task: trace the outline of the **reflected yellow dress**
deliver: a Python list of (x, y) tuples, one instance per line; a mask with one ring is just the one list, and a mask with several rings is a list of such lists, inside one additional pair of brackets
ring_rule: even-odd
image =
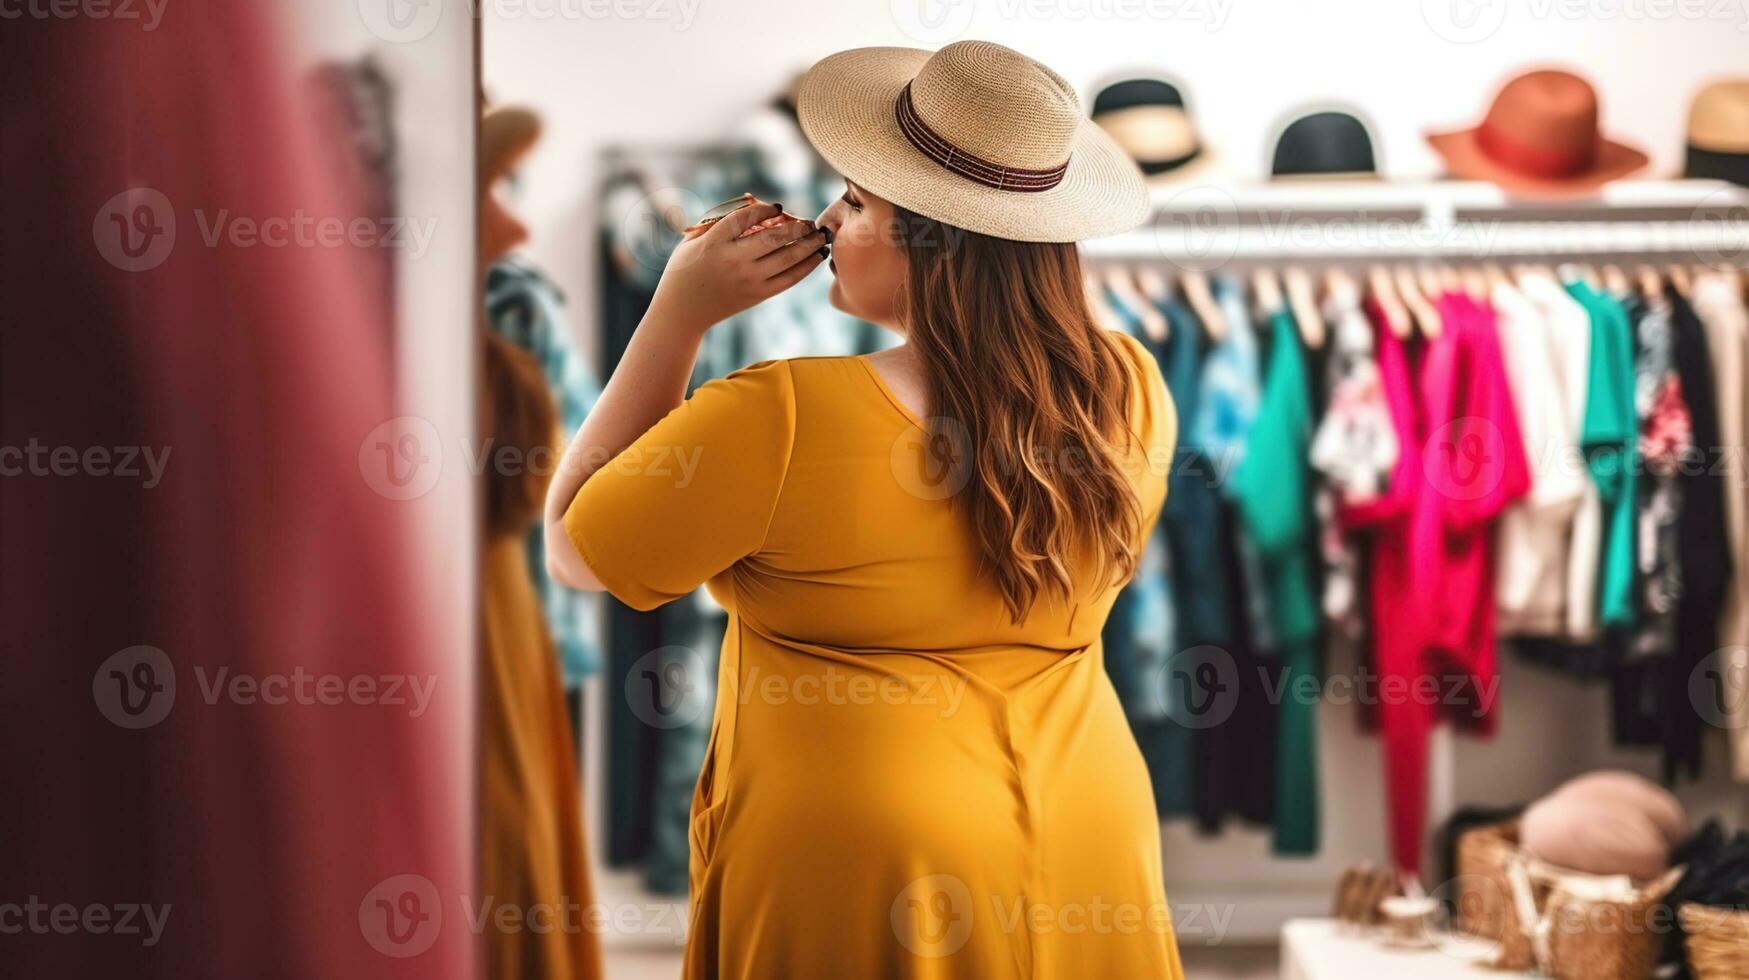
[[(933, 467), (922, 427), (861, 357), (769, 361), (708, 384), (587, 481), (565, 516), (569, 535), (604, 585), (629, 605), (649, 609), (705, 584), (731, 615), (721, 653), (716, 715), (691, 817), (691, 904), (685, 975), (690, 980), (839, 980), (905, 978), (1142, 980), (1182, 976), (1163, 885), (1159, 832), (1147, 774), (1102, 663), (1099, 634), (1117, 590), (1038, 604), (1023, 623), (1012, 624), (994, 587), (983, 577), (964, 517), (951, 506), (953, 474)], [(1132, 375), (1130, 419), (1138, 440), (1128, 467), (1144, 505), (1144, 535), (1159, 516), (1177, 420), (1154, 361), (1134, 340), (1117, 337)]]

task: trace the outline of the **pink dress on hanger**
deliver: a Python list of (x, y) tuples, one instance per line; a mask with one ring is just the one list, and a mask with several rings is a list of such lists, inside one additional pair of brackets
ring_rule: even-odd
[(1385, 312), (1369, 298), (1366, 309), (1376, 327), (1380, 376), (1401, 449), (1387, 492), (1375, 501), (1344, 506), (1338, 515), (1346, 527), (1371, 529), (1375, 536), (1371, 582), (1376, 667), (1380, 676), (1378, 717), (1385, 767), (1393, 861), (1401, 872), (1418, 872), (1426, 818), (1428, 743), (1432, 728), (1444, 716), (1484, 735), (1493, 731), (1496, 692), (1491, 523), (1505, 506), (1528, 491), (1530, 475), (1490, 308), (1453, 292), (1437, 299), (1443, 330), (1413, 351), (1388, 328)]

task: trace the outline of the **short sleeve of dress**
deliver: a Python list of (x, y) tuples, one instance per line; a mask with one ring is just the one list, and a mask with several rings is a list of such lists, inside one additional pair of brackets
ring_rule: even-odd
[(1138, 339), (1113, 330), (1111, 335), (1124, 355), (1131, 380), (1129, 423), (1145, 449), (1149, 470), (1163, 476), (1168, 472), (1176, 444), (1178, 423), (1178, 415), (1156, 359)]
[(788, 363), (777, 361), (760, 363), (704, 385), (632, 444), (590, 476), (571, 503), (564, 517), (565, 530), (584, 560), (609, 592), (633, 608), (648, 610), (682, 596), (755, 551), (763, 544), (787, 472), (796, 429), (794, 384)]

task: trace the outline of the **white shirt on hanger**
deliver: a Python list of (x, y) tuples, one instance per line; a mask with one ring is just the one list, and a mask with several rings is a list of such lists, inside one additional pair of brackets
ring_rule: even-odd
[(1502, 632), (1530, 636), (1561, 636), (1566, 632), (1565, 608), (1568, 602), (1568, 566), (1574, 521), (1587, 488), (1596, 493), (1580, 461), (1569, 391), (1569, 366), (1560, 359), (1565, 346), (1556, 340), (1554, 327), (1536, 303), (1508, 283), (1496, 283), (1491, 294), (1520, 428), (1533, 475), (1531, 491), (1503, 512), (1500, 529), (1496, 592)]
[(1727, 685), (1725, 723), (1732, 736), (1735, 779), (1749, 783), (1749, 460), (1744, 459), (1749, 439), (1749, 312), (1745, 308), (1736, 274), (1718, 273), (1696, 277), (1691, 298), (1697, 315), (1704, 325), (1714, 372), (1724, 467), (1725, 533), (1730, 549), (1734, 575), (1721, 617), (1719, 641), (1722, 661), (1717, 665)]
[(1536, 460), (1536, 481), (1546, 480), (1543, 468), (1557, 468), (1579, 480), (1579, 499), (1572, 515), (1567, 547), (1564, 636), (1573, 641), (1594, 641), (1598, 630), (1597, 584), (1603, 538), (1603, 511), (1599, 492), (1586, 467), (1577, 442), (1582, 429), (1588, 394), (1591, 333), (1590, 319), (1584, 308), (1551, 276), (1530, 270), (1519, 277), (1519, 287), (1542, 315), (1555, 375), (1559, 382), (1572, 449), (1569, 454), (1552, 461)]

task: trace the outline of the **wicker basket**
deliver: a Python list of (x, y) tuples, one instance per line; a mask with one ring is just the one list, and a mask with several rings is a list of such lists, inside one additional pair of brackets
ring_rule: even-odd
[(1527, 967), (1533, 960), (1529, 937), (1518, 928), (1507, 871), (1509, 864), (1518, 852), (1518, 823), (1511, 821), (1473, 829), (1460, 835), (1456, 848), (1455, 863), (1456, 878), (1452, 884), (1453, 892), (1449, 897), (1455, 904), (1454, 928), (1459, 932), (1499, 944), (1497, 958), (1500, 963), (1520, 963)]
[(1675, 868), (1657, 881), (1639, 884), (1630, 895), (1600, 892), (1600, 878), (1560, 870), (1529, 859), (1519, 848), (1515, 822), (1475, 829), (1461, 836), (1457, 851), (1456, 928), (1461, 932), (1498, 943), (1492, 965), (1501, 969), (1537, 971), (1564, 980), (1643, 980), (1651, 975), (1661, 939), (1675, 926), (1660, 901), (1681, 874)]
[(1714, 907), (1687, 902), (1680, 909), (1680, 918), (1686, 935), (1686, 946), (1691, 967), (1699, 980), (1739, 980), (1749, 976), (1749, 911)]

